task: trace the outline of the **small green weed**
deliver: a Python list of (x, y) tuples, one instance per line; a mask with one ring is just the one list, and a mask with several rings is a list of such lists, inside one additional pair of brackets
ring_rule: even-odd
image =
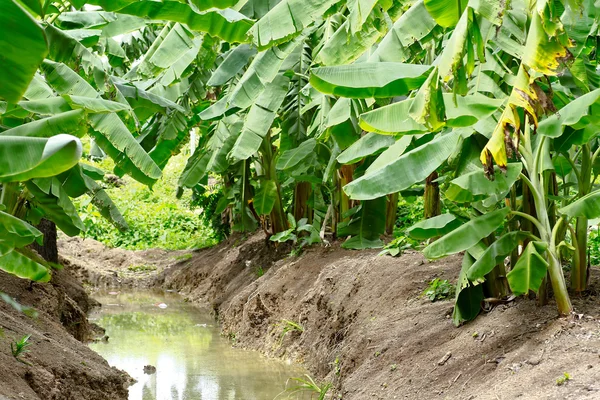
[(423, 292), (420, 296), (429, 298), (433, 302), (443, 300), (453, 297), (455, 294), (455, 287), (447, 280), (441, 280), (438, 278), (433, 279), (435, 280), (430, 281), (429, 285)]
[(333, 384), (326, 382), (320, 384), (316, 383), (314, 379), (308, 375), (304, 375), (304, 377), (298, 378), (291, 378), (291, 380), (297, 382), (298, 385), (288, 388), (282, 393), (296, 394), (294, 393), (304, 392), (308, 391), (313, 392), (318, 395), (318, 400), (324, 400), (328, 392), (331, 388)]
[(557, 386), (561, 386), (568, 382), (571, 378), (569, 374), (566, 372), (564, 372), (563, 375), (558, 378), (557, 378), (556, 382)]
[(155, 266), (141, 264), (143, 265), (132, 265), (128, 267), (128, 271), (136, 273), (143, 272), (147, 272), (154, 271), (158, 268)]
[(193, 255), (192, 253), (185, 253), (187, 254), (178, 255), (180, 256), (175, 256), (174, 259), (176, 261), (185, 261), (190, 259), (194, 256)]
[(409, 242), (409, 239), (404, 236), (399, 236), (386, 245), (383, 250), (379, 253), (379, 257), (387, 254), (393, 257), (399, 256), (406, 250), (414, 247), (412, 243)]
[(11, 352), (14, 358), (19, 361), (28, 364), (24, 361), (20, 357), (29, 352), (28, 348), (30, 345), (29, 340), (32, 335), (24, 335), (19, 341), (15, 341), (11, 342), (10, 346), (11, 348)]
[(282, 319), (279, 325), (282, 329), (282, 332), (280, 338), (279, 345), (281, 346), (286, 335), (290, 332), (300, 332), (300, 333), (304, 332), (304, 328), (301, 324), (290, 320)]
[(261, 277), (263, 276), (265, 272), (262, 266), (259, 266), (255, 268), (255, 272), (256, 276), (260, 278)]

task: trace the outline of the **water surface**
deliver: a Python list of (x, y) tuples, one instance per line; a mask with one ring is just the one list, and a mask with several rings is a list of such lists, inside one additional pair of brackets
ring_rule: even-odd
[[(233, 348), (230, 341), (220, 335), (220, 329), (208, 312), (200, 310), (186, 303), (177, 294), (145, 292), (122, 292), (116, 295), (105, 294), (94, 297), (104, 305), (90, 315), (90, 320), (105, 328), (110, 341), (91, 344), (91, 348), (104, 357), (111, 365), (126, 371), (138, 382), (129, 388), (129, 400), (262, 400), (295, 398), (282, 393), (289, 378), (302, 376), (306, 371), (296, 366), (286, 364), (282, 361), (266, 359), (256, 352)], [(146, 365), (156, 366), (156, 373), (150, 375), (143, 373)], [(288, 387), (295, 385), (288, 383)]]

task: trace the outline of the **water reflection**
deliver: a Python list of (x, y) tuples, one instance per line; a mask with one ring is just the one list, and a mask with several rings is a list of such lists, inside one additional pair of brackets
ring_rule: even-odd
[[(91, 344), (91, 348), (103, 356), (111, 365), (127, 371), (138, 382), (130, 387), (129, 400), (268, 400), (274, 398), (284, 390), (288, 378), (301, 376), (305, 371), (295, 366), (291, 366), (277, 360), (268, 360), (253, 352), (232, 348), (228, 340), (220, 336), (219, 328), (210, 315), (187, 304), (176, 294), (165, 293), (129, 292), (116, 295), (95, 296), (104, 306), (91, 315), (90, 319), (106, 329), (110, 341)], [(156, 373), (150, 375), (143, 373), (146, 365), (156, 366)], [(166, 304), (167, 308), (159, 308), (160, 303)], [(284, 395), (276, 398), (283, 399), (289, 398)]]

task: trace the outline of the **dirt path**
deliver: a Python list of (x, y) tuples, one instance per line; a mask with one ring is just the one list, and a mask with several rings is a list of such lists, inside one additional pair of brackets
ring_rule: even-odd
[[(452, 257), (436, 262), (428, 262), (418, 252), (410, 252), (399, 258), (379, 257), (376, 251), (352, 252), (336, 246), (312, 248), (299, 258), (288, 258), (289, 248), (268, 246), (261, 234), (246, 239), (233, 238), (213, 248), (192, 253), (139, 252), (99, 249), (97, 244), (73, 243), (69, 246), (61, 245), (63, 253), (75, 248), (79, 253), (65, 257), (94, 267), (73, 267), (93, 276), (95, 281), (113, 285), (156, 286), (177, 290), (197, 305), (211, 307), (218, 315), (224, 331), (236, 345), (303, 363), (317, 379), (334, 383), (333, 397), (351, 400), (376, 399), (600, 399), (600, 307), (595, 296), (573, 299), (578, 315), (563, 319), (557, 318), (554, 303), (540, 308), (531, 300), (521, 299), (499, 306), (463, 327), (455, 328), (451, 322), (452, 301), (432, 303), (420, 297), (428, 281), (436, 277), (455, 281), (460, 268), (460, 257)], [(158, 266), (155, 271), (131, 273), (128, 269), (132, 259)], [(295, 321), (303, 330), (293, 329), (283, 336), (284, 320)], [(600, 286), (594, 281), (592, 293)]]

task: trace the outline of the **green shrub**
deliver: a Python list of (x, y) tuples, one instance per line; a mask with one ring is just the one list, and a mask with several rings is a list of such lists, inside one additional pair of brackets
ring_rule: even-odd
[[(185, 165), (186, 155), (182, 154), (172, 158), (163, 173), (163, 177), (151, 189), (126, 176), (121, 179), (124, 184), (118, 187), (105, 182), (106, 190), (122, 213), (130, 228), (127, 232), (120, 232), (104, 219), (90, 202), (90, 197), (84, 196), (74, 202), (87, 229), (85, 236), (99, 241), (110, 247), (119, 247), (132, 250), (140, 250), (152, 248), (177, 249), (202, 248), (213, 245), (218, 241), (213, 231), (201, 216), (199, 208), (192, 208), (191, 192), (187, 190), (180, 199), (176, 199), (177, 179)], [(113, 167), (112, 160), (104, 160), (94, 165), (110, 172)]]

